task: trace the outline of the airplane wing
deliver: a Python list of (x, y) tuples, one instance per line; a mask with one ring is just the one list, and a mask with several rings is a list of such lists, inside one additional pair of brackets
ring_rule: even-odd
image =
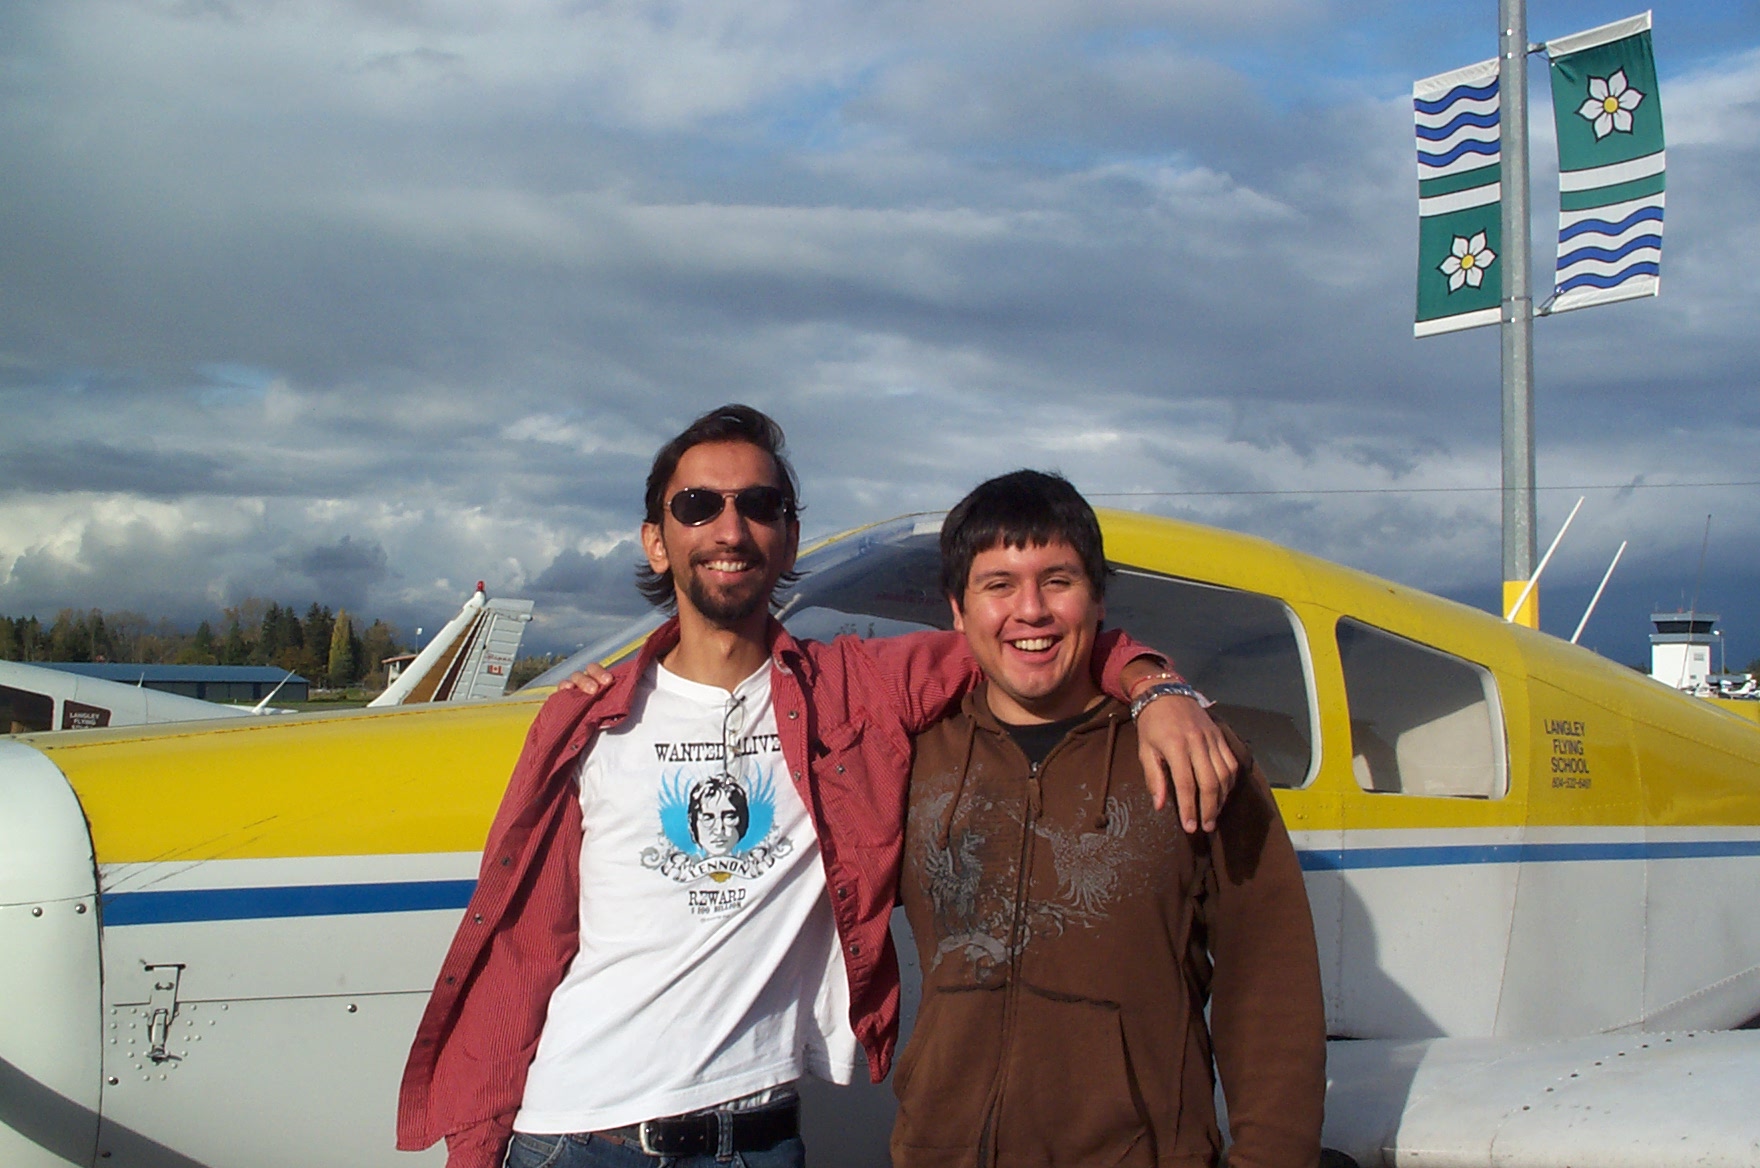
[(1617, 1034), (1549, 1040), (1458, 1038), (1419, 1040), (1335, 1040), (1329, 1044), (1325, 1145), (1351, 1155), (1362, 1168), (1567, 1168), (1584, 1165), (1611, 1168), (1747, 1168), (1760, 1162), (1760, 1030)]

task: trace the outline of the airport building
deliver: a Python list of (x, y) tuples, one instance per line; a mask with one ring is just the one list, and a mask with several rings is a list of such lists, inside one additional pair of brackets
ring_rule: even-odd
[(1707, 682), (1712, 673), (1712, 644), (1720, 634), (1715, 628), (1719, 615), (1688, 611), (1652, 613), (1651, 619), (1655, 630), (1649, 637), (1652, 647), (1652, 677), (1678, 689), (1692, 690)]
[(122, 684), (133, 685), (216, 703), (254, 704), (274, 693), (276, 702), (303, 702), (309, 699), (310, 684), (307, 679), (272, 666), (177, 665), (157, 664), (37, 662), (41, 666)]

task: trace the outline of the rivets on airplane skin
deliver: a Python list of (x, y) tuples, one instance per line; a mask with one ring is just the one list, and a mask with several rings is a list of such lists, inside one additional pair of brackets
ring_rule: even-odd
[(43, 916), (43, 909), (39, 906), (32, 908), (32, 916), (39, 918)]
[(84, 915), (87, 911), (87, 907), (83, 902), (76, 904), (75, 908), (76, 914)]
[(352, 1014), (358, 1012), (358, 1005), (351, 1003), (346, 1008), (348, 1013)]
[[(108, 1076), (106, 1082), (107, 1080), (108, 1085), (114, 1086), (119, 1085), (119, 1078), (115, 1076)], [(109, 1156), (109, 1152), (103, 1152), (103, 1156)]]

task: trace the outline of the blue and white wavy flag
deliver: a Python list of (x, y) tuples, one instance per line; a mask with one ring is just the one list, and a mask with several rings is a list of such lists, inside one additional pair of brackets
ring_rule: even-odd
[(1415, 82), (1413, 89), (1418, 171), (1420, 231), (1415, 336), (1420, 337), (1500, 322), (1502, 285), (1498, 256), (1501, 251), (1501, 171), (1498, 61), (1494, 59)]
[(1648, 13), (1547, 43), (1560, 164), (1560, 229), (1554, 295), (1545, 311), (1555, 312), (1658, 294), (1664, 209), (1665, 157), (1661, 110), (1651, 40), (1651, 19)]

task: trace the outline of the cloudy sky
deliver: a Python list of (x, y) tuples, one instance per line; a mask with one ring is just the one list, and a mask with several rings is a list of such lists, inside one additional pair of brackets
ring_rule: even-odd
[[(1497, 330), (1411, 339), (1416, 240), (1411, 81), (1495, 55), (1496, 0), (809, 0), (448, 2), (94, 2), (0, 5), (0, 614), (95, 606), (198, 621), (247, 596), (338, 605), (431, 630), (475, 582), (539, 602), (527, 649), (569, 649), (641, 607), (630, 582), (642, 476), (654, 448), (706, 407), (744, 399), (782, 420), (805, 484), (808, 534), (950, 503), (981, 477), (1023, 465), (1060, 468), (1100, 503), (1191, 517), (1256, 534), (1490, 608), (1500, 579)], [(1724, 614), (1731, 665), (1760, 656), (1760, 10), (1748, 0), (1653, 0), (1670, 160), (1663, 296), (1549, 319), (1536, 325), (1541, 547), (1581, 493), (1589, 500), (1548, 575), (1544, 625), (1567, 637), (1620, 539), (1632, 544), (1584, 640), (1625, 661), (1646, 659), (1646, 613), (1690, 599)], [(1557, 199), (1544, 60), (1533, 60), (1536, 285), (1545, 287)], [(1626, 0), (1530, 0), (1530, 38), (1556, 37), (1632, 14)]]

